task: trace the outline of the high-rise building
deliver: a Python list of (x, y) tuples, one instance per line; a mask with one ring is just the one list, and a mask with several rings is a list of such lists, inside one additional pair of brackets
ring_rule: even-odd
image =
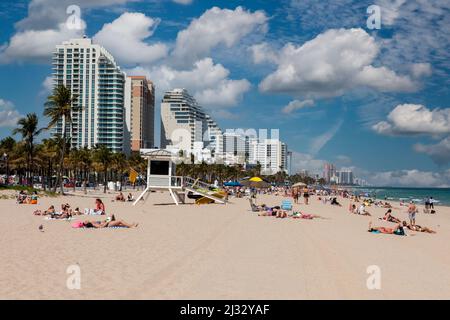
[(155, 88), (152, 82), (148, 80), (145, 76), (130, 76), (126, 78), (125, 91), (125, 105), (126, 123), (127, 131), (129, 134), (126, 147), (133, 151), (138, 151), (142, 148), (148, 149), (154, 147), (154, 124), (155, 102)]
[(287, 152), (287, 145), (279, 140), (277, 139), (266, 139), (262, 140), (254, 139), (250, 139), (249, 144), (249, 164), (255, 164), (259, 163), (261, 166), (261, 174), (266, 175), (271, 175), (281, 171), (288, 173)]
[(324, 166), (324, 170), (323, 175), (324, 180), (328, 183), (330, 182), (332, 177), (336, 175), (336, 169), (335, 165), (328, 163), (327, 162)]
[(73, 96), (78, 97), (77, 107), (72, 110), (72, 125), (64, 124), (62, 118), (53, 131), (53, 134), (62, 134), (64, 127), (70, 139), (72, 148), (93, 147), (98, 144), (105, 145), (114, 152), (124, 152), (125, 127), (124, 96), (125, 76), (111, 54), (101, 46), (93, 43), (91, 39), (83, 38), (81, 39), (72, 39), (56, 46), (56, 50), (53, 53), (53, 82), (55, 86), (63, 85), (70, 89)]
[(335, 174), (338, 176), (339, 180), (339, 184), (347, 185), (351, 185), (354, 184), (354, 179), (352, 170), (343, 168), (338, 172)]
[(215, 142), (217, 134), (221, 133), (220, 129), (212, 118), (204, 112), (203, 108), (198, 104), (194, 97), (189, 94), (186, 89), (175, 89), (165, 93), (161, 105), (161, 148), (165, 148), (168, 146), (175, 146), (180, 149), (185, 150), (193, 150), (195, 142), (202, 142), (205, 147)]

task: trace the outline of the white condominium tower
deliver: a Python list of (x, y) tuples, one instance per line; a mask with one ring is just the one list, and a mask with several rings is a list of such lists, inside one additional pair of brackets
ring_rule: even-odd
[[(100, 45), (94, 44), (90, 38), (65, 40), (61, 45), (57, 45), (53, 55), (53, 74), (54, 86), (63, 85), (70, 89), (73, 96), (78, 97), (78, 103), (72, 114), (73, 123), (71, 127), (66, 126), (67, 132), (71, 139), (71, 147), (76, 148), (87, 147), (91, 148), (98, 144), (105, 145), (114, 152), (124, 152), (125, 125), (124, 98), (125, 75), (121, 70), (110, 53)], [(63, 123), (62, 119), (53, 132), (55, 134), (62, 134)]]
[(168, 146), (175, 146), (182, 150), (194, 150), (194, 142), (204, 142), (204, 147), (208, 147), (215, 139), (214, 137), (221, 132), (219, 128), (212, 118), (204, 112), (203, 108), (199, 106), (195, 99), (184, 89), (175, 89), (165, 93), (161, 105), (161, 148), (165, 148)]
[(261, 140), (255, 139), (251, 139), (249, 142), (249, 147), (250, 151), (249, 158), (250, 156), (249, 163), (251, 164), (255, 164), (259, 163), (261, 166), (261, 175), (272, 175), (278, 172), (283, 171), (288, 173), (288, 163), (287, 158), (288, 154), (287, 145), (279, 140), (277, 139), (265, 139)]

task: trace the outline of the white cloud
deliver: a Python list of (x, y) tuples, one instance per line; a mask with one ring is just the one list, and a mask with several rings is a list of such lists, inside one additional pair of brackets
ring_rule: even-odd
[(262, 11), (250, 12), (238, 6), (235, 10), (225, 9), (221, 9), (216, 6), (204, 12), (199, 18), (193, 20), (187, 28), (178, 33), (173, 56), (175, 63), (181, 65), (190, 65), (194, 62), (209, 55), (212, 49), (217, 46), (222, 45), (229, 48), (237, 44), (242, 38), (259, 29), (265, 32), (267, 28), (267, 15)]
[(379, 134), (394, 135), (417, 135), (421, 134), (436, 135), (446, 134), (450, 133), (450, 108), (444, 109), (437, 109), (431, 110), (422, 105), (412, 104), (402, 104), (394, 108), (389, 114), (386, 121), (382, 121), (375, 124), (372, 128)]
[(450, 137), (446, 137), (446, 138), (440, 141), (439, 143), (430, 145), (420, 144), (414, 145), (414, 150), (417, 152), (426, 154), (430, 156), (436, 164), (441, 165), (445, 165), (450, 163)]
[(379, 5), (381, 9), (381, 15), (382, 23), (388, 25), (393, 25), (396, 19), (399, 17), (400, 13), (400, 8), (401, 8), (404, 3), (405, 5), (406, 0), (378, 0), (376, 5)]
[[(75, 2), (72, 0), (32, 0), (28, 6), (28, 15), (24, 18), (16, 23), (16, 32), (8, 41), (0, 46), (0, 63), (26, 62), (39, 63), (50, 63), (51, 53), (54, 49), (55, 45), (71, 38), (77, 38), (83, 36), (85, 31), (86, 25), (82, 18), (86, 11), (95, 8), (104, 8), (113, 5), (121, 5), (138, 0), (78, 0)], [(67, 13), (68, 6), (77, 5), (80, 9), (80, 14), (81, 28), (75, 29), (69, 29), (66, 24), (75, 12), (73, 11)]]
[(68, 14), (66, 11), (69, 6), (74, 5), (79, 6), (81, 10), (81, 16), (85, 15), (85, 11), (95, 8), (105, 8), (114, 5), (122, 5), (128, 2), (134, 2), (140, 0), (79, 0), (75, 1), (71, 0), (32, 0), (28, 6), (28, 16), (16, 23), (17, 29), (21, 31), (26, 30), (44, 30), (55, 29), (60, 23), (65, 22), (72, 13)]
[(278, 56), (277, 54), (268, 43), (264, 42), (259, 44), (252, 45), (249, 49), (252, 54), (253, 62), (256, 64), (260, 64), (265, 62), (278, 63)]
[(333, 97), (343, 95), (346, 91), (360, 87), (366, 87), (385, 92), (412, 91), (418, 87), (408, 76), (399, 76), (393, 71), (385, 67), (376, 67), (372, 65), (379, 52), (379, 48), (374, 38), (361, 29), (331, 29), (306, 42), (300, 48), (292, 44), (288, 44), (282, 49), (279, 57), (277, 70), (265, 78), (260, 84), (260, 90), (264, 92), (285, 93), (306, 97), (316, 98), (323, 97)]
[(141, 66), (127, 71), (130, 74), (142, 74), (146, 75), (156, 83), (158, 84), (157, 89), (160, 92), (176, 88), (187, 88), (201, 104), (208, 108), (225, 107), (229, 107), (234, 105), (239, 101), (243, 94), (250, 89), (250, 84), (246, 79), (236, 80), (229, 79), (230, 71), (220, 64), (215, 64), (211, 58), (206, 58), (196, 62), (191, 70), (177, 70), (167, 65), (163, 65), (146, 68)]
[(65, 23), (61, 23), (57, 29), (37, 30), (31, 30), (21, 31), (12, 36), (9, 42), (0, 49), (0, 63), (23, 62), (42, 62), (50, 63), (51, 59), (51, 54), (55, 48), (56, 45), (68, 39), (83, 36), (85, 26), (83, 22), (83, 28), (80, 30), (72, 30), (68, 29)]
[(250, 82), (246, 79), (238, 80), (231, 80), (225, 79), (220, 82), (218, 86), (214, 88), (208, 88), (200, 92), (196, 96), (196, 100), (201, 101), (204, 105), (211, 106), (217, 105), (226, 106), (232, 106), (237, 104), (242, 98), (243, 94), (249, 90), (251, 86)]
[(405, 170), (381, 172), (376, 172), (371, 174), (368, 178), (369, 183), (373, 185), (380, 186), (386, 186), (429, 187), (448, 187), (450, 184), (450, 171), (440, 172), (421, 171), (416, 169), (412, 170)]
[(173, 2), (180, 4), (187, 5), (192, 3), (194, 1), (192, 0), (173, 0)]
[(44, 80), (42, 84), (42, 88), (40, 92), (40, 95), (48, 95), (52, 93), (54, 84), (53, 77), (51, 76), (47, 76)]
[(292, 101), (282, 109), (282, 112), (286, 114), (289, 114), (297, 110), (304, 109), (302, 108), (312, 107), (315, 105), (313, 100), (309, 100), (311, 99), (302, 101), (296, 100)]
[(307, 170), (311, 174), (317, 174), (321, 175), (323, 168), (327, 161), (318, 159), (315, 159), (312, 155), (293, 151), (292, 154), (292, 173), (297, 173), (303, 170)]
[(334, 125), (328, 130), (323, 134), (311, 140), (311, 143), (309, 152), (313, 155), (314, 155), (318, 154), (323, 147), (330, 141), (331, 141), (341, 128), (344, 121), (343, 119), (339, 119), (335, 125)]
[(17, 122), (22, 116), (16, 109), (13, 103), (9, 101), (0, 98), (0, 128), (3, 127), (12, 127), (16, 126)]
[(153, 19), (141, 13), (132, 13), (126, 12), (112, 22), (105, 24), (101, 30), (94, 36), (94, 42), (99, 43), (112, 53), (119, 62), (129, 64), (146, 63), (150, 63), (167, 56), (167, 46), (161, 43), (149, 45), (143, 41), (151, 36), (159, 23), (159, 19)]
[(425, 76), (430, 76), (432, 73), (432, 69), (430, 64), (428, 63), (416, 63), (411, 65), (411, 70), (413, 77), (418, 78)]

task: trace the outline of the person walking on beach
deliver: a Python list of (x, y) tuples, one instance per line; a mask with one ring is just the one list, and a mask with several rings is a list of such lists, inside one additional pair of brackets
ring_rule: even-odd
[(309, 191), (307, 187), (305, 187), (303, 191), (304, 195), (303, 193), (304, 201), (305, 205), (308, 205), (309, 203)]
[(407, 210), (409, 219), (411, 225), (415, 225), (415, 220), (416, 216), (417, 208), (413, 201), (411, 201), (409, 205)]
[(429, 200), (429, 208), (432, 210), (434, 210), (434, 201), (433, 197), (430, 197)]
[(299, 189), (295, 188), (293, 190), (293, 199), (295, 204), (298, 204), (299, 194), (298, 190)]

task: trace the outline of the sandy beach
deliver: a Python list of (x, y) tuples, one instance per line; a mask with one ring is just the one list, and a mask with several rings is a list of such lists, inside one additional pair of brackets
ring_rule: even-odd
[[(310, 205), (294, 205), (295, 210), (324, 216), (329, 219), (300, 220), (260, 217), (250, 211), (248, 199), (231, 199), (228, 205), (215, 204), (200, 206), (190, 204), (174, 206), (168, 193), (151, 193), (146, 203), (133, 207), (130, 203), (112, 202), (115, 194), (98, 193), (85, 195), (79, 194), (56, 198), (42, 197), (37, 205), (17, 205), (14, 200), (0, 199), (0, 284), (0, 299), (450, 299), (450, 256), (447, 251), (450, 240), (450, 207), (438, 207), (435, 215), (418, 214), (417, 223), (436, 230), (437, 234), (418, 233), (405, 237), (367, 232), (368, 221), (372, 220), (375, 226), (394, 226), (379, 219), (387, 209), (372, 207), (367, 209), (374, 217), (357, 216), (348, 213), (348, 201), (341, 198), (342, 208), (325, 205), (312, 196)], [(91, 207), (97, 195), (104, 200), (108, 213), (130, 222), (140, 222), (137, 229), (73, 229), (70, 221), (49, 221), (31, 213), (37, 209), (46, 209), (51, 203), (59, 207), (61, 203), (68, 202), (74, 207)], [(66, 284), (69, 275), (66, 269), (72, 265), (79, 265), (81, 273), (81, 289), (69, 290)], [(368, 277), (367, 268), (374, 265), (380, 267), (381, 290), (369, 290), (366, 284)], [(259, 196), (258, 201), (272, 206), (281, 204), (283, 196)], [(405, 207), (393, 210), (393, 215), (406, 220)], [(82, 220), (98, 220), (98, 217), (82, 216)], [(37, 229), (42, 224), (44, 228), (42, 232)]]

